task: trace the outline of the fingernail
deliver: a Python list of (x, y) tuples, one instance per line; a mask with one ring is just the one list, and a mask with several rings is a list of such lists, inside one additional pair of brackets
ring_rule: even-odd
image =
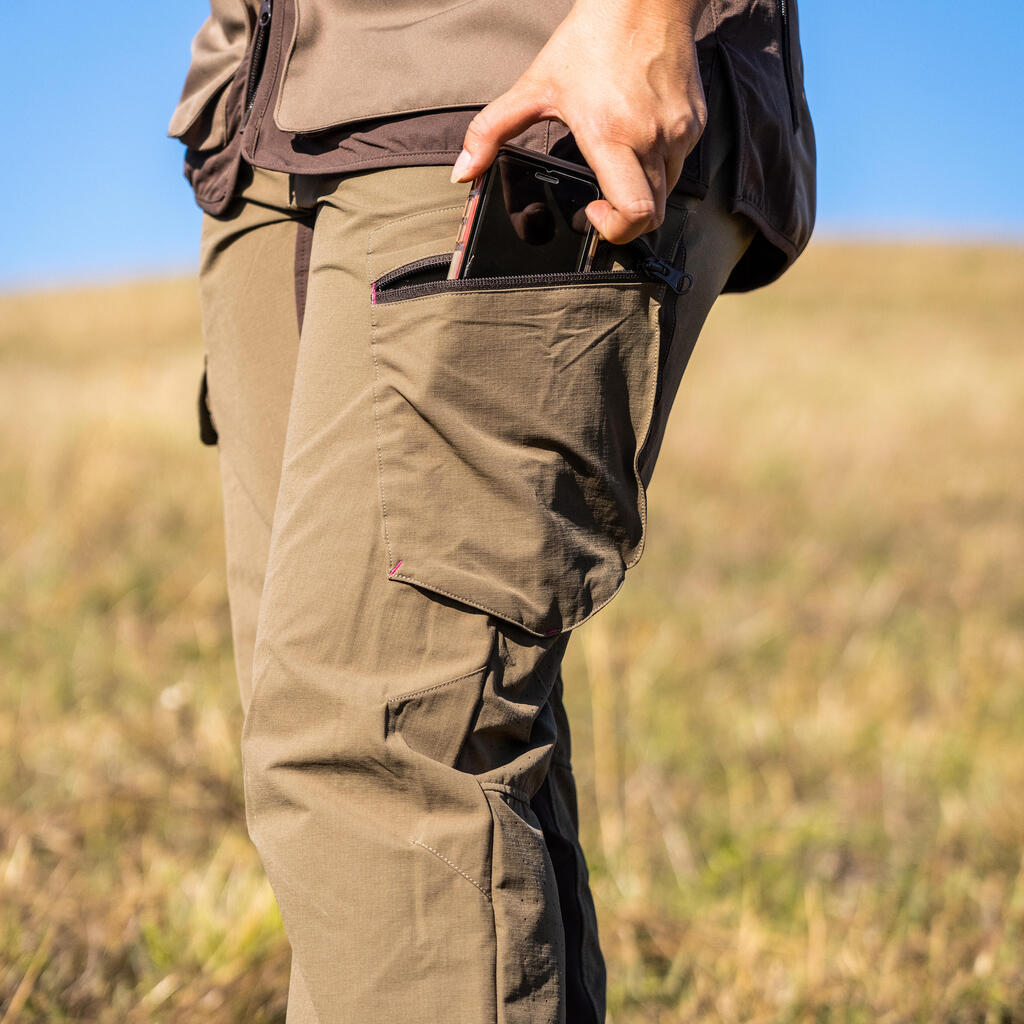
[(460, 153), (453, 167), (450, 179), (452, 183), (458, 183), (464, 180), (465, 173), (472, 159), (471, 155), (467, 150), (463, 149)]

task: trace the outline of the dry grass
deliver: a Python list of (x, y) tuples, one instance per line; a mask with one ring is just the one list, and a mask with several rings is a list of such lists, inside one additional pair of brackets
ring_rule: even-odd
[[(585, 831), (610, 972), (611, 1024), (684, 1022), (1024, 1022), (1024, 431), (1024, 252), (1014, 249), (817, 246), (779, 287), (719, 303), (688, 372), (653, 488), (650, 547), (622, 596), (574, 639), (566, 669)], [(237, 749), (240, 718), (231, 664), (214, 455), (194, 441), (193, 395), (200, 362), (194, 286), (173, 281), (122, 289), (0, 298), (0, 745), (0, 1021), (281, 1022), (289, 961), (275, 906), (243, 828)]]

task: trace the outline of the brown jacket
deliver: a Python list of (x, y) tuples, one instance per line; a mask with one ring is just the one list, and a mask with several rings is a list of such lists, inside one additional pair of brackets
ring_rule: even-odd
[[(514, 83), (570, 8), (572, 0), (407, 0), (273, 0), (273, 29), (258, 34), (261, 0), (211, 0), (211, 14), (193, 41), (191, 66), (168, 132), (188, 144), (187, 166), (200, 204), (216, 213), (226, 205), (240, 158), (277, 170), (334, 172), (345, 141), (383, 130), (391, 150), (396, 125), (405, 125), (406, 140), (380, 164), (446, 162), (453, 159), (469, 116)], [(706, 88), (714, 77), (732, 96), (739, 131), (734, 210), (752, 218), (760, 234), (729, 282), (728, 290), (743, 290), (764, 284), (781, 274), (804, 248), (812, 231), (815, 208), (815, 151), (813, 130), (805, 98), (796, 0), (711, 0), (698, 29), (698, 50)], [(701, 192), (700, 146), (687, 163), (680, 189)], [(408, 145), (409, 125), (415, 133), (433, 132), (439, 141), (430, 147)], [(262, 1), (265, 22), (272, 11), (268, 0)], [(438, 121), (437, 111), (452, 112)]]

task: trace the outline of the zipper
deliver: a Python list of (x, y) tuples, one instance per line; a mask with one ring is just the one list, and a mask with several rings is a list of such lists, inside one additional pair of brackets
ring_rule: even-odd
[(453, 253), (446, 253), (427, 257), (408, 264), (386, 273), (374, 281), (373, 287), (377, 290), (385, 288), (392, 282), (432, 268), (438, 268), (450, 265)]
[(248, 72), (245, 105), (242, 126), (244, 128), (250, 117), (254, 106), (257, 89), (265, 60), (272, 12), (272, 0), (263, 0), (259, 12)]
[(641, 253), (642, 257), (637, 265), (637, 272), (646, 278), (660, 281), (664, 283), (674, 292), (678, 295), (686, 295), (692, 287), (693, 281), (692, 275), (675, 267), (670, 263), (658, 256), (650, 245), (643, 237), (639, 236), (629, 244)]
[(396, 286), (396, 282), (432, 269), (440, 269), (451, 264), (452, 253), (429, 256), (386, 273), (374, 281), (371, 287), (371, 300), (374, 305), (447, 292), (474, 291), (508, 287), (520, 289), (566, 284), (594, 284), (639, 282), (645, 279), (664, 283), (679, 295), (687, 294), (693, 283), (692, 276), (674, 267), (666, 261), (656, 256), (648, 243), (639, 238), (632, 244), (642, 252), (642, 258), (637, 261), (635, 270), (587, 272), (568, 272), (508, 275), (450, 280), (446, 279)]
[(800, 118), (796, 98), (792, 61), (792, 48), (790, 26), (789, 0), (778, 0), (778, 9), (780, 17), (781, 27), (780, 39), (781, 51), (794, 131), (800, 130)]

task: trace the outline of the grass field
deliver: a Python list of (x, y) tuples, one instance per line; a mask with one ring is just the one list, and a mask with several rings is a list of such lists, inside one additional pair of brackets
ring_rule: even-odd
[[(690, 1022), (1024, 1022), (1024, 250), (817, 244), (778, 287), (718, 304), (687, 373), (652, 489), (650, 546), (621, 596), (573, 639), (566, 671), (585, 834), (609, 970), (611, 1024)], [(215, 453), (195, 440), (194, 396), (201, 360), (194, 284), (172, 281), (88, 291), (0, 297), (0, 1022), (282, 1022), (289, 956), (274, 903), (244, 829), (237, 747), (241, 721), (230, 654)]]

